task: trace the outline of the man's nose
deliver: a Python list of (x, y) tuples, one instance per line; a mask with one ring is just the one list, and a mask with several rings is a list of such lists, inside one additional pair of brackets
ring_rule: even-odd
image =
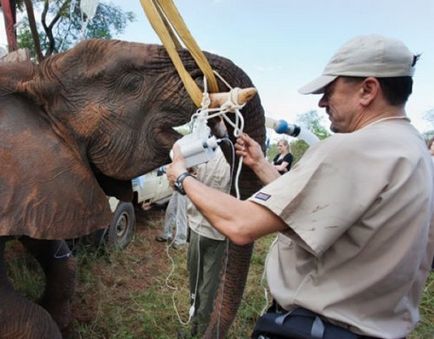
[(319, 99), (318, 105), (320, 108), (324, 108), (328, 105), (328, 101), (325, 95), (323, 95), (320, 100)]

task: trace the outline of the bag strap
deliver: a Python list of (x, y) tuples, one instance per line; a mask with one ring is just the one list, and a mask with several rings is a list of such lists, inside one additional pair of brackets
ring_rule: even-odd
[(319, 316), (315, 313), (306, 309), (300, 307), (279, 316), (275, 319), (275, 323), (280, 326), (284, 326), (283, 325), (288, 316), (301, 316), (310, 318), (314, 318), (311, 329), (310, 334), (313, 339), (321, 339), (324, 337), (325, 327), (324, 323)]
[(314, 321), (313, 322), (311, 330), (311, 335), (313, 339), (321, 339), (324, 337), (325, 327), (320, 317), (316, 316)]

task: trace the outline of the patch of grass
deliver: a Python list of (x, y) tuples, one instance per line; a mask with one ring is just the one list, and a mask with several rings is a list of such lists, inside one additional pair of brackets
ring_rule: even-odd
[(409, 339), (430, 339), (434, 338), (434, 272), (431, 272), (426, 284), (424, 290), (420, 307), (421, 320), (416, 329), (410, 336)]
[(39, 264), (31, 255), (27, 253), (19, 242), (14, 240), (7, 243), (5, 251), (7, 273), (10, 280), (15, 289), (21, 292), (26, 297), (35, 301), (39, 298), (43, 291), (45, 282), (44, 279), (44, 274)]
[[(134, 241), (123, 251), (97, 251), (82, 245), (77, 252), (79, 266), (77, 288), (74, 299), (73, 312), (75, 319), (73, 323), (74, 335), (70, 338), (101, 339), (111, 338), (116, 339), (142, 338), (163, 339), (176, 338), (179, 331), (188, 333), (189, 327), (179, 323), (172, 298), (173, 290), (165, 284), (171, 268), (171, 261), (167, 258), (165, 245), (154, 241), (154, 237), (162, 228), (163, 213), (159, 213), (152, 220), (148, 220), (146, 227), (139, 228)], [(230, 339), (246, 338), (250, 336), (256, 320), (265, 305), (264, 290), (260, 286), (266, 255), (275, 236), (268, 236), (256, 242), (246, 288), (240, 308), (228, 335)], [(16, 287), (32, 298), (36, 298), (43, 286), (41, 272), (35, 271), (36, 263), (20, 252), (16, 259), (12, 258), (12, 264), (8, 266), (8, 271)], [(175, 263), (175, 270), (169, 280), (169, 285), (177, 288), (174, 295), (175, 304), (182, 320), (187, 321), (189, 305), (188, 274), (186, 267), (187, 248), (168, 249)], [(421, 322), (409, 338), (414, 339), (427, 339), (434, 338), (434, 273), (431, 274), (425, 288), (421, 308)]]

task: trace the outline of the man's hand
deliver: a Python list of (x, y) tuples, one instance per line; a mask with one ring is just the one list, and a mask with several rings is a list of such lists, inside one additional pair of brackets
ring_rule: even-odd
[(175, 182), (179, 175), (187, 171), (186, 167), (185, 166), (185, 161), (181, 153), (179, 145), (175, 143), (173, 147), (173, 159), (172, 163), (167, 166), (166, 169), (167, 177), (170, 185), (173, 187)]
[(275, 169), (273, 165), (268, 162), (265, 157), (259, 144), (254, 140), (247, 135), (248, 134), (243, 133), (237, 140), (235, 145), (237, 156), (243, 156), (243, 163), (247, 166), (251, 168), (260, 179), (263, 184), (267, 184), (281, 176), (280, 175), (279, 172)]
[(237, 140), (235, 146), (237, 155), (243, 157), (243, 163), (248, 166), (254, 170), (254, 167), (258, 165), (265, 160), (262, 150), (259, 144), (245, 133), (243, 133)]

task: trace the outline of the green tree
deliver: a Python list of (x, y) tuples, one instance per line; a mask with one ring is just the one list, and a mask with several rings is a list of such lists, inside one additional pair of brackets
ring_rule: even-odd
[(272, 145), (271, 143), (267, 149), (266, 156), (267, 154), (267, 159), (269, 159), (271, 161), (278, 153), (277, 143), (273, 143)]
[[(296, 124), (300, 126), (302, 129), (307, 130), (315, 134), (318, 138), (322, 140), (331, 135), (329, 131), (322, 125), (322, 120), (323, 118), (319, 116), (317, 111), (313, 110), (306, 112), (298, 115), (296, 119)], [(294, 163), (296, 163), (302, 156), (305, 152), (309, 146), (304, 140), (298, 139), (290, 142), (290, 151), (294, 158)], [(277, 144), (271, 144), (267, 150), (267, 159), (273, 159), (278, 153)]]
[(297, 115), (296, 124), (302, 126), (302, 128), (306, 128), (316, 135), (316, 136), (322, 140), (331, 135), (330, 133), (322, 124), (323, 117), (319, 117), (317, 110), (312, 110), (307, 112)]
[[(128, 22), (134, 21), (134, 14), (131, 12), (125, 12), (119, 7), (100, 2), (97, 8), (95, 15), (86, 28), (84, 36), (82, 33), (82, 16), (79, 5), (81, 1), (67, 0), (34, 0), (35, 13), (40, 13), (39, 21), (38, 18), (36, 24), (41, 46), (42, 53), (44, 57), (67, 50), (81, 39), (97, 38), (104, 39), (110, 39), (123, 32)], [(35, 58), (36, 52), (35, 47), (31, 33), (29, 19), (21, 3), (17, 9), (22, 13), (24, 17), (18, 29), (18, 45), (23, 48), (27, 48), (31, 51), (31, 55)], [(83, 14), (83, 19), (87, 19), (85, 14)]]
[[(317, 136), (321, 140), (331, 135), (329, 131), (321, 124), (323, 118), (319, 116), (317, 110), (312, 110), (298, 115), (296, 120), (296, 124), (300, 125), (304, 129), (308, 130)], [(302, 156), (305, 152), (309, 146), (305, 141), (299, 139), (292, 142), (291, 145), (291, 152), (294, 157), (294, 162), (297, 162)]]

